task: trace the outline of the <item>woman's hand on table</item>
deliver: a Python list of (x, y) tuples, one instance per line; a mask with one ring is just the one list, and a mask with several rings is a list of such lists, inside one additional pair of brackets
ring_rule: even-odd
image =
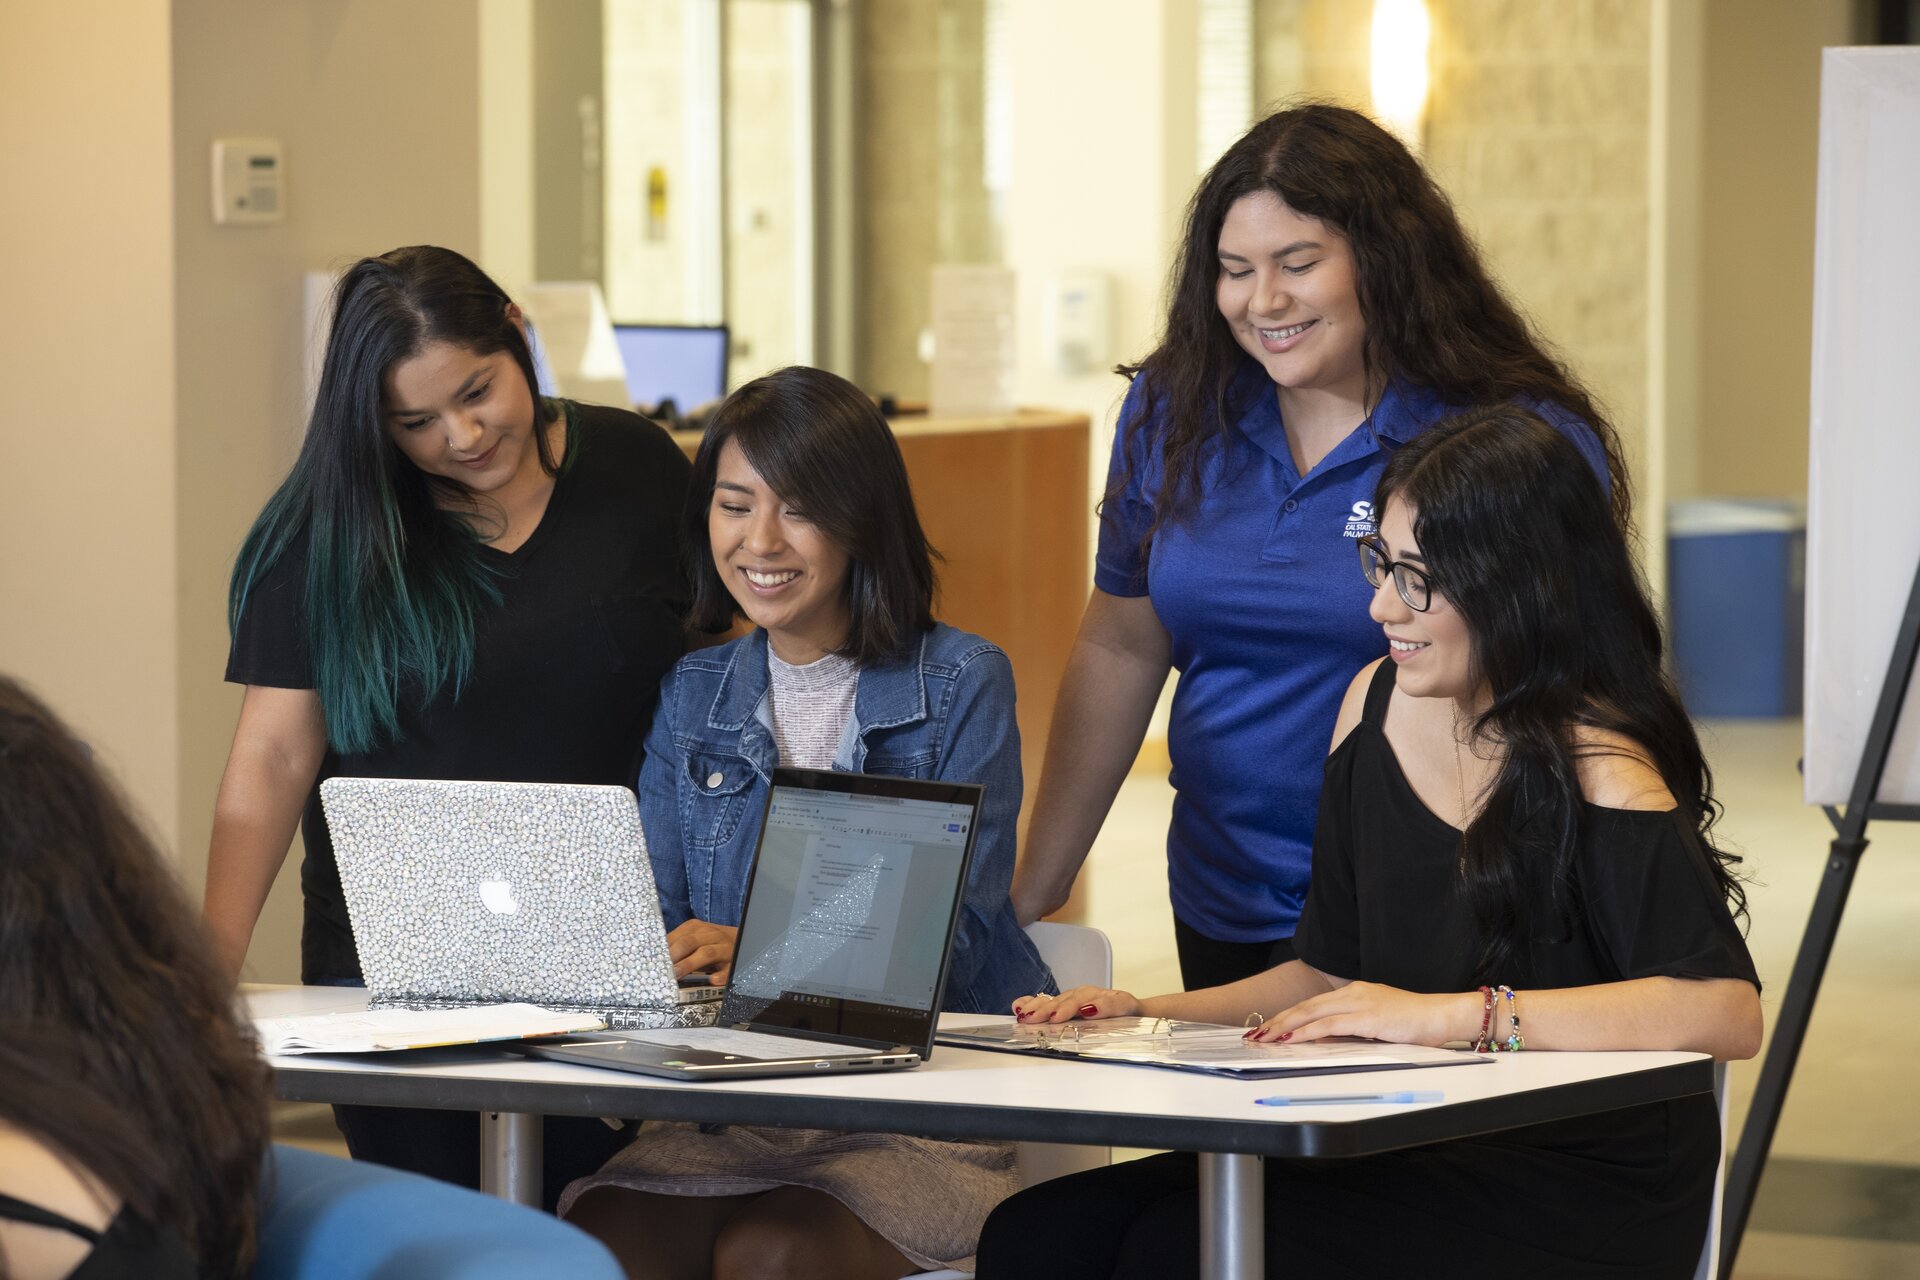
[(1135, 1015), (1141, 1010), (1138, 999), (1129, 992), (1080, 985), (1057, 996), (1039, 994), (1017, 998), (1012, 1005), (1017, 1021), (1024, 1024), (1057, 1023), (1080, 1018), (1105, 1018)]
[(1300, 1043), (1335, 1037), (1361, 1037), (1385, 1042), (1439, 1046), (1452, 1040), (1473, 1039), (1473, 1029), (1464, 1025), (1469, 1014), (1477, 1027), (1482, 1006), (1479, 994), (1423, 994), (1375, 983), (1354, 981), (1291, 1006), (1249, 1032), (1247, 1038), (1254, 1041)]
[(669, 932), (667, 939), (677, 978), (705, 971), (712, 985), (718, 986), (727, 983), (736, 945), (737, 927), (720, 925), (697, 919), (689, 919)]

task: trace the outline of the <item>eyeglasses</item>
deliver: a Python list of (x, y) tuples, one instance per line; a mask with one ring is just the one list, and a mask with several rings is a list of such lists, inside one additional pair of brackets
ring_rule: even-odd
[(1363, 537), (1357, 542), (1363, 575), (1371, 586), (1378, 590), (1391, 572), (1397, 592), (1409, 608), (1417, 612), (1426, 612), (1432, 604), (1432, 586), (1427, 572), (1409, 563), (1390, 559), (1385, 545), (1374, 537)]

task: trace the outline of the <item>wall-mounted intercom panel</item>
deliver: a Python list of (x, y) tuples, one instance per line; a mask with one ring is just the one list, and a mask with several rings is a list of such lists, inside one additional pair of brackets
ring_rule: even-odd
[(213, 144), (213, 211), (215, 224), (240, 226), (278, 224), (285, 217), (285, 159), (282, 145), (277, 139), (251, 138), (216, 139)]

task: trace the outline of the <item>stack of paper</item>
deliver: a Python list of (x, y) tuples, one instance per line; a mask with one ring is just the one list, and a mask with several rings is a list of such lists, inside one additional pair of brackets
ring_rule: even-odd
[(389, 1009), (326, 1013), (255, 1020), (256, 1033), (267, 1055), (296, 1055), (312, 1053), (360, 1053), (488, 1042), (604, 1029), (602, 1020), (592, 1015), (555, 1011), (527, 1004), (500, 1004), (463, 1008), (424, 1010)]

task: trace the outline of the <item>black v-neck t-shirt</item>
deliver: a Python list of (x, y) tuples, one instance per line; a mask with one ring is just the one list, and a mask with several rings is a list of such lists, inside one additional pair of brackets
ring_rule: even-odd
[[(397, 739), (367, 752), (341, 753), (330, 746), (304, 813), (302, 981), (358, 979), (360, 966), (316, 783), (335, 776), (632, 785), (663, 676), (683, 652), (687, 592), (676, 539), (690, 477), (690, 463), (664, 430), (630, 412), (597, 406), (568, 405), (575, 457), (556, 482), (543, 518), (527, 541), (512, 553), (482, 550), (500, 565), (500, 601), (479, 613), (472, 675), (456, 697), (450, 684), (424, 706), (404, 688)], [(233, 640), (225, 678), (232, 683), (313, 689), (303, 600), (307, 543), (302, 535), (250, 592)]]

